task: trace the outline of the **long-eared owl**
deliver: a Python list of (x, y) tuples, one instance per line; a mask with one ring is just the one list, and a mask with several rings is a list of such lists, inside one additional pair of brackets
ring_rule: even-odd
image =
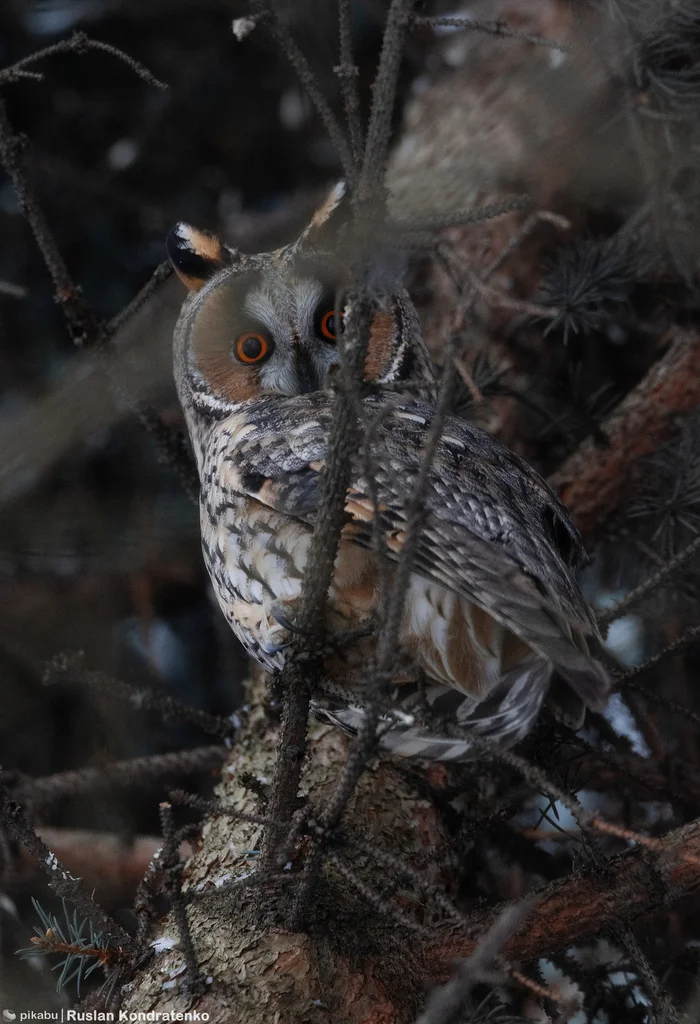
[[(338, 185), (297, 240), (271, 253), (243, 255), (207, 233), (179, 223), (170, 233), (166, 247), (176, 271), (189, 290), (174, 335), (175, 379), (197, 462), (201, 486), (201, 530), (204, 557), (220, 607), (243, 646), (270, 671), (282, 667), (287, 656), (321, 489), (334, 396), (330, 384), (343, 323), (334, 298), (342, 283), (342, 262), (333, 250), (333, 224), (343, 206), (343, 185)], [(424, 521), (406, 596), (392, 689), (386, 696), (382, 725), (382, 746), (404, 756), (454, 760), (470, 756), (470, 731), (511, 745), (521, 739), (532, 725), (554, 680), (569, 724), (580, 726), (585, 705), (601, 710), (609, 684), (603, 667), (588, 653), (587, 638), (597, 634), (594, 619), (573, 576), (583, 556), (580, 539), (565, 508), (535, 471), (489, 434), (461, 418), (447, 417), (429, 476)], [(436, 408), (433, 371), (417, 315), (406, 291), (396, 285), (377, 303), (364, 370), (366, 418), (374, 424), (370, 443), (372, 481), (367, 480), (368, 458), (357, 461), (346, 501), (347, 523), (343, 530), (327, 605), (325, 628), (330, 639), (315, 713), (351, 731), (362, 717), (363, 687), (372, 658), (381, 585), (392, 573), (405, 539), (407, 510)], [(357, 641), (340, 648), (331, 641), (354, 631)], [(383, 542), (381, 556), (372, 541), (378, 531)]]

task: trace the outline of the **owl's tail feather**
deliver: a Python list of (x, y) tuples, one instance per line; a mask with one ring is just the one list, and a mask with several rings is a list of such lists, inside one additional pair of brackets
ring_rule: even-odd
[(589, 709), (596, 712), (602, 712), (606, 706), (611, 686), (609, 674), (598, 661), (590, 660), (586, 668), (578, 670), (567, 670), (558, 666), (558, 671), (574, 693), (583, 703)]
[(602, 712), (606, 705), (611, 687), (611, 680), (608, 672), (601, 662), (591, 655), (585, 638), (579, 634), (570, 633), (570, 638), (562, 637), (556, 644), (550, 643), (547, 649), (547, 654), (555, 666), (557, 674), (562, 677), (585, 706), (593, 711)]
[[(382, 749), (402, 757), (438, 761), (464, 761), (479, 757), (484, 748), (474, 741), (474, 737), (492, 740), (504, 747), (512, 746), (524, 738), (532, 726), (548, 691), (552, 669), (551, 663), (535, 656), (504, 675), (498, 685), (485, 701), (478, 702), (458, 691), (442, 686), (431, 686), (422, 697), (423, 711), (427, 703), (435, 715), (435, 724), (431, 720), (433, 716), (415, 713), (417, 693), (415, 688), (403, 687), (391, 709), (382, 714), (378, 731)], [(318, 699), (311, 704), (316, 718), (354, 734), (358, 732), (365, 715), (362, 706), (340, 701)]]

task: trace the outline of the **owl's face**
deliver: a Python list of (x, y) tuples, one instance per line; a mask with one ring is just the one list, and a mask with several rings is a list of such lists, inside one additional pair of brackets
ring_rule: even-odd
[[(222, 416), (246, 402), (268, 395), (292, 396), (325, 389), (341, 357), (341, 337), (350, 309), (334, 307), (342, 290), (342, 268), (332, 252), (322, 250), (314, 236), (321, 232), (339, 201), (337, 187), (298, 241), (275, 252), (248, 256), (228, 248), (212, 235), (180, 223), (168, 235), (167, 250), (176, 271), (190, 291), (175, 332), (175, 373), (182, 404), (204, 415)], [(384, 384), (414, 379), (432, 383), (432, 370), (416, 315), (405, 290), (382, 298), (372, 323), (365, 376), (368, 381)]]
[(323, 389), (328, 385), (330, 371), (339, 361), (339, 336), (342, 329), (342, 316), (335, 311), (335, 289), (329, 282), (280, 268), (239, 273), (235, 268), (218, 274), (190, 302), (188, 313), (189, 326), (184, 368), (194, 392), (204, 390), (223, 403), (238, 404), (264, 394), (291, 396)]

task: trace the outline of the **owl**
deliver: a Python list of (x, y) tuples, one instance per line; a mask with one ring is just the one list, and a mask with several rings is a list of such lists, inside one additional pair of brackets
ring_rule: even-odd
[[(202, 553), (221, 609), (245, 649), (268, 670), (281, 669), (292, 652), (291, 641), (315, 517), (318, 509), (334, 399), (330, 384), (340, 360), (339, 339), (353, 308), (336, 309), (335, 296), (343, 285), (342, 232), (343, 186), (338, 184), (297, 240), (273, 252), (245, 256), (210, 234), (181, 223), (171, 230), (166, 243), (171, 263), (188, 290), (174, 334), (174, 376), (199, 470)], [(525, 737), (549, 692), (565, 721), (578, 728), (585, 706), (601, 711), (609, 685), (606, 671), (589, 653), (588, 640), (597, 636), (595, 621), (576, 583), (575, 571), (583, 559), (582, 544), (565, 508), (533, 469), (489, 434), (463, 419), (447, 417), (429, 475), (424, 521), (405, 600), (393, 680), (382, 698), (381, 745), (396, 755), (457, 761), (474, 755), (473, 735), (510, 745)], [(407, 510), (436, 408), (434, 372), (408, 292), (394, 283), (376, 306), (365, 365), (362, 404), (365, 422), (373, 424), (354, 466), (324, 624), (328, 642), (314, 706), (317, 716), (349, 731), (357, 731), (363, 717), (363, 698), (376, 643), (376, 623), (406, 537)]]

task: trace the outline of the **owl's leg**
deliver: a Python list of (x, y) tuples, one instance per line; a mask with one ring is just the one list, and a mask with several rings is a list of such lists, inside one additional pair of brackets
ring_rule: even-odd
[(287, 600), (278, 598), (269, 606), (265, 610), (266, 631), (260, 645), (266, 654), (275, 654), (288, 648), (291, 642), (291, 634), (309, 638), (313, 635), (297, 626), (294, 621), (297, 616), (298, 598)]
[[(374, 621), (368, 616), (357, 625), (350, 628), (330, 631), (327, 638), (330, 647), (335, 650), (339, 650), (361, 639), (372, 635), (375, 631)], [(275, 601), (270, 608), (269, 614), (278, 624), (282, 629), (300, 636), (315, 636), (313, 632), (302, 629), (293, 622), (292, 611), (298, 601)]]
[(319, 636), (320, 630), (306, 630), (297, 625), (298, 615), (299, 594), (292, 596), (278, 597), (266, 608), (268, 627), (265, 649), (269, 649), (270, 645), (274, 645), (276, 651), (288, 646), (291, 640), (290, 634), (317, 641), (321, 638), (326, 653), (339, 655), (360, 645), (365, 638), (370, 637), (377, 631), (373, 615), (365, 613), (357, 614), (356, 609), (346, 604), (339, 604), (331, 593), (326, 609), (325, 622), (325, 634)]

